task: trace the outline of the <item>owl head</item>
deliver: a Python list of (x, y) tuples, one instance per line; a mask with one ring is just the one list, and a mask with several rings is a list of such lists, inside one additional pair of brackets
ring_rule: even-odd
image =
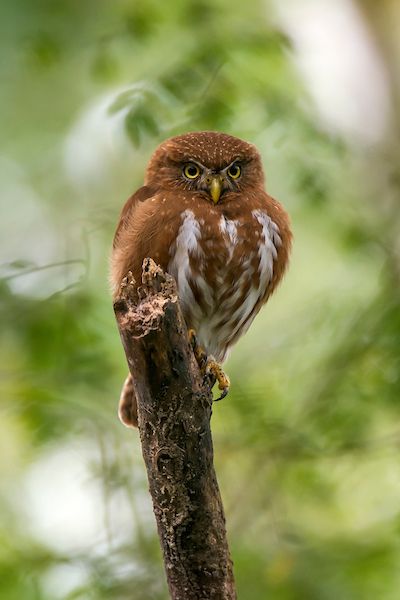
[(162, 143), (156, 150), (150, 160), (147, 170), (145, 184), (155, 188), (174, 189), (178, 188), (193, 192), (199, 192), (206, 199), (216, 204), (221, 201), (229, 200), (230, 195), (253, 189), (263, 189), (264, 179), (260, 155), (253, 145), (235, 137), (219, 132), (206, 131), (189, 133), (171, 138)]

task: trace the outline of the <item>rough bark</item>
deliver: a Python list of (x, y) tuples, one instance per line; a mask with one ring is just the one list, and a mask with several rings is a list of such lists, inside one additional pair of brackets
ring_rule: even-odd
[(143, 455), (146, 467), (171, 598), (175, 600), (209, 599), (214, 600), (231, 600), (236, 598), (232, 567), (226, 536), (224, 513), (213, 464), (213, 447), (210, 426), (212, 399), (210, 388), (201, 374), (188, 341), (187, 330), (178, 301), (175, 282), (148, 258), (143, 263), (142, 286), (138, 289), (130, 273), (124, 280), (114, 308), (137, 399), (139, 428)]

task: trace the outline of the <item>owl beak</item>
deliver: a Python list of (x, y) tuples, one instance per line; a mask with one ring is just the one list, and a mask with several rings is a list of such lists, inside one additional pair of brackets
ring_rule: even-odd
[(222, 181), (220, 176), (219, 175), (215, 175), (214, 177), (213, 175), (209, 184), (209, 189), (212, 199), (215, 204), (219, 201), (222, 189)]

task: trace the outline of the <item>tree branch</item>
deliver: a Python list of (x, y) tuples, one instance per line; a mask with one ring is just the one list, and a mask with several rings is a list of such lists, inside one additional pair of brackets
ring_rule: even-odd
[(224, 513), (213, 464), (213, 449), (210, 425), (212, 397), (209, 385), (205, 384), (188, 341), (187, 330), (179, 304), (175, 281), (150, 259), (144, 259), (142, 285), (138, 289), (131, 273), (124, 279), (114, 308), (122, 341), (132, 377), (138, 405), (138, 420), (143, 455), (146, 467), (171, 598), (175, 600), (207, 599), (212, 600), (232, 600), (236, 598), (232, 567), (226, 536)]

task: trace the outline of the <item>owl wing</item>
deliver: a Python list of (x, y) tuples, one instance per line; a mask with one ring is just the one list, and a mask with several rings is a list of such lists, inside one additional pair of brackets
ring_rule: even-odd
[(121, 212), (120, 217), (114, 237), (113, 242), (113, 249), (115, 249), (117, 245), (117, 242), (122, 230), (124, 229), (128, 222), (132, 213), (139, 202), (143, 202), (150, 198), (155, 194), (156, 190), (148, 186), (142, 186), (127, 200)]
[(122, 209), (114, 237), (113, 242), (110, 265), (110, 281), (114, 296), (118, 291), (121, 282), (129, 270), (135, 271), (135, 278), (140, 281), (141, 266), (144, 254), (138, 246), (141, 238), (140, 231), (141, 225), (137, 218), (138, 209), (146, 205), (154, 197), (157, 192), (155, 189), (148, 186), (143, 186), (136, 191), (126, 202)]

